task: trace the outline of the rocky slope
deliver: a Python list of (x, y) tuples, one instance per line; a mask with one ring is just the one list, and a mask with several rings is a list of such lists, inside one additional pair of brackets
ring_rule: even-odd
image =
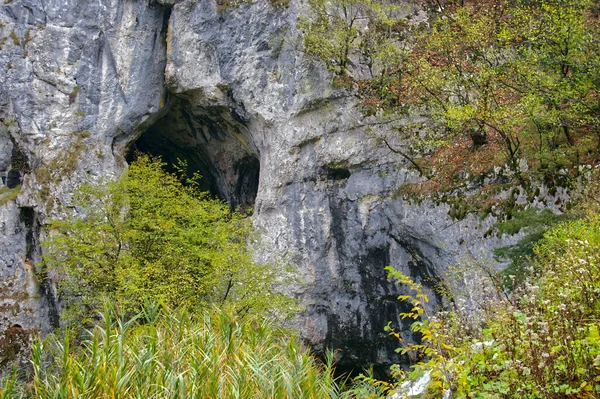
[[(304, 58), (297, 45), (296, 19), (305, 5), (295, 0), (285, 7), (263, 0), (224, 9), (212, 0), (9, 0), (0, 5), (0, 170), (2, 180), (0, 206), (0, 330), (15, 324), (47, 330), (58, 323), (58, 304), (51, 284), (34, 265), (40, 260), (39, 240), (44, 220), (70, 211), (70, 195), (81, 182), (119, 174), (126, 166), (126, 155), (132, 148), (164, 156), (169, 162), (179, 157), (206, 176), (205, 187), (235, 206), (253, 206), (255, 225), (264, 232), (261, 260), (284, 258), (300, 268), (305, 284), (291, 289), (305, 301), (306, 309), (296, 326), (317, 351), (337, 348), (341, 367), (393, 361), (395, 343), (383, 331), (384, 324), (397, 318), (401, 305), (395, 300), (400, 291), (386, 281), (383, 267), (390, 264), (430, 285), (441, 277), (449, 265), (485, 259), (499, 242), (497, 238), (481, 238), (492, 221), (469, 216), (459, 222), (448, 217), (448, 207), (427, 202), (412, 204), (394, 195), (401, 184), (418, 178), (405, 161), (376, 140), (384, 134), (393, 145), (402, 146), (391, 124), (362, 116), (351, 93), (333, 87), (325, 67)], [(467, 292), (476, 280), (465, 281)]]

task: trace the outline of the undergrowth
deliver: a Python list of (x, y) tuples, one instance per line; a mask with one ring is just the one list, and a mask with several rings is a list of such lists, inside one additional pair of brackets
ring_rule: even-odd
[(268, 321), (250, 317), (242, 318), (224, 310), (214, 309), (197, 315), (181, 310), (171, 311), (149, 304), (144, 311), (129, 319), (123, 318), (113, 307), (107, 306), (98, 325), (88, 333), (80, 344), (68, 332), (63, 335), (51, 334), (44, 339), (35, 338), (32, 348), (33, 375), (31, 384), (23, 384), (15, 374), (4, 382), (0, 398), (90, 398), (278, 398), (349, 398), (350, 393), (342, 393), (333, 376), (332, 356), (323, 364), (319, 363), (288, 330), (278, 328)]
[[(421, 343), (401, 342), (400, 352), (412, 352), (418, 360), (409, 374), (399, 373), (400, 382), (410, 381), (428, 373), (431, 379), (427, 389), (427, 397), (438, 398), (449, 393), (455, 398), (596, 398), (600, 396), (600, 282), (600, 214), (592, 213), (581, 219), (561, 222), (543, 234), (543, 239), (533, 246), (533, 262), (524, 281), (511, 292), (487, 298), (478, 308), (484, 318), (475, 324), (464, 323), (468, 319), (457, 306), (431, 316), (425, 313), (427, 299), (418, 283), (392, 269), (388, 269), (390, 277), (399, 283), (408, 284), (414, 293), (398, 299), (412, 303), (412, 309), (400, 316), (414, 319), (412, 330), (420, 335)], [(363, 376), (363, 382), (375, 381)], [(391, 331), (392, 335), (401, 338), (397, 332)]]

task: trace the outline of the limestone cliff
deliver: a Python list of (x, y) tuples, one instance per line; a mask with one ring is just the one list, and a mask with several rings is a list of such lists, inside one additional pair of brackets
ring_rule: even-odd
[(70, 195), (80, 183), (103, 176), (118, 175), (126, 166), (127, 153), (132, 148), (162, 156), (168, 161), (183, 157), (206, 177), (205, 187), (234, 205), (252, 206), (254, 223), (264, 234), (260, 259), (283, 257), (300, 268), (305, 284), (292, 289), (307, 305), (296, 326), (317, 351), (339, 348), (340, 367), (391, 362), (396, 343), (382, 331), (389, 320), (399, 323), (398, 289), (387, 283), (383, 267), (390, 264), (430, 285), (438, 279), (450, 264), (489, 257), (491, 249), (499, 244), (497, 238), (481, 238), (492, 222), (469, 216), (459, 222), (448, 217), (448, 207), (426, 201), (414, 205), (394, 195), (401, 184), (419, 178), (404, 160), (376, 139), (383, 135), (397, 147), (403, 144), (394, 132), (394, 124), (362, 116), (350, 91), (334, 87), (326, 68), (305, 58), (297, 45), (296, 21), (305, 5), (295, 0), (284, 6), (261, 0), (224, 8), (211, 0), (7, 0), (0, 7), (0, 169), (2, 195), (0, 209), (0, 330), (15, 324), (47, 330), (57, 324), (59, 308), (50, 279), (36, 278), (35, 265), (40, 259), (40, 236), (45, 219), (70, 211)]

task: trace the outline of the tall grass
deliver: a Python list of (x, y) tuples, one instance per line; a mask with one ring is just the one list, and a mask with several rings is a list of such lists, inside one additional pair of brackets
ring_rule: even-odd
[(74, 346), (68, 333), (61, 337), (50, 335), (45, 340), (35, 338), (32, 347), (33, 380), (27, 385), (15, 386), (14, 379), (5, 380), (0, 399), (20, 397), (97, 399), (102, 398), (233, 398), (248, 399), (348, 398), (350, 394), (342, 393), (333, 376), (332, 358), (320, 365), (288, 332), (273, 327), (269, 322), (248, 318), (240, 318), (224, 310), (214, 310), (197, 316), (181, 310), (170, 313), (151, 307), (130, 320), (122, 320), (111, 308), (105, 311), (101, 322), (80, 345)]

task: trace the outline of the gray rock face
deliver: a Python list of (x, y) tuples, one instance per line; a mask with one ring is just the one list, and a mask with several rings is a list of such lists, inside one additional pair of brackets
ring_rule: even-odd
[[(36, 287), (35, 262), (39, 256), (39, 227), (48, 216), (59, 216), (68, 209), (73, 188), (85, 181), (122, 172), (127, 151), (132, 148), (164, 156), (169, 162), (181, 157), (205, 176), (205, 187), (235, 206), (254, 206), (254, 224), (264, 232), (261, 260), (285, 257), (302, 271), (304, 285), (290, 288), (306, 303), (306, 311), (298, 318), (297, 327), (316, 350), (338, 349), (341, 368), (396, 361), (392, 351), (398, 344), (384, 334), (383, 327), (390, 320), (399, 325), (398, 314), (402, 306), (395, 298), (403, 291), (386, 281), (383, 267), (390, 264), (431, 286), (450, 265), (469, 259), (484, 259), (499, 242), (495, 238), (481, 239), (491, 221), (481, 222), (473, 216), (458, 222), (449, 218), (447, 206), (424, 202), (416, 206), (394, 196), (401, 183), (418, 179), (403, 160), (378, 143), (376, 136), (385, 135), (395, 145), (402, 146), (391, 125), (361, 116), (352, 94), (331, 86), (331, 77), (322, 66), (308, 61), (296, 49), (296, 21), (302, 6), (297, 0), (282, 8), (262, 0), (219, 11), (214, 0), (155, 1), (149, 0), (16, 0), (0, 6), (0, 120), (5, 127), (0, 139), (0, 175), (4, 186), (11, 170), (22, 185), (16, 198), (0, 206), (0, 301), (0, 329), (12, 323), (46, 330), (55, 322), (52, 287)], [(25, 155), (26, 163), (14, 162), (14, 148)]]
[[(73, 188), (89, 179), (119, 173), (124, 162), (117, 155), (122, 141), (159, 115), (164, 97), (165, 42), (168, 11), (164, 6), (144, 1), (104, 1), (16, 0), (0, 5), (0, 176), (2, 180), (0, 204), (1, 241), (0, 250), (0, 273), (2, 285), (0, 315), (0, 328), (18, 322), (22, 327), (47, 330), (57, 322), (50, 304), (55, 302), (51, 287), (35, 287), (36, 273), (34, 265), (39, 258), (38, 225), (48, 216), (58, 216), (68, 207)], [(17, 198), (11, 201), (6, 190), (21, 183)]]

